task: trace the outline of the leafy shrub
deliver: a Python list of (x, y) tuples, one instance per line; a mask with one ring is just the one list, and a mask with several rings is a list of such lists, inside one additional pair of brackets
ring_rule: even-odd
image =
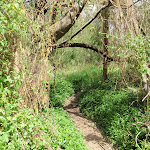
[(64, 79), (58, 79), (60, 80), (56, 80), (56, 84), (54, 86), (54, 83), (51, 84), (50, 93), (50, 99), (53, 105), (53, 106), (57, 107), (55, 106), (63, 106), (63, 105), (68, 97), (72, 94), (74, 93), (74, 91), (71, 83), (67, 81)]

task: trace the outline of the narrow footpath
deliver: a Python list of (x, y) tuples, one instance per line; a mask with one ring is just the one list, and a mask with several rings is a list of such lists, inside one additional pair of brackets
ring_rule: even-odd
[(86, 117), (81, 113), (80, 112), (78, 105), (78, 99), (81, 93), (82, 92), (78, 92), (70, 97), (67, 101), (64, 107), (65, 109), (69, 114), (69, 115), (75, 123), (75, 124), (80, 132), (82, 132), (84, 136), (86, 141), (86, 145), (89, 149), (94, 150), (114, 150), (113, 146), (107, 142), (102, 133), (96, 126), (95, 123)]

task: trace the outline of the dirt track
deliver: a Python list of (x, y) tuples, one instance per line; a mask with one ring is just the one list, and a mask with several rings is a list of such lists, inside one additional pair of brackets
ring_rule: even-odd
[(69, 115), (75, 123), (79, 131), (83, 133), (85, 137), (87, 147), (91, 149), (92, 150), (115, 150), (111, 147), (113, 146), (107, 142), (102, 134), (102, 133), (96, 126), (93, 121), (92, 121), (86, 117), (81, 114), (78, 105), (78, 99), (81, 93), (82, 92), (80, 92), (71, 96), (67, 101), (64, 107), (65, 109), (69, 114)]

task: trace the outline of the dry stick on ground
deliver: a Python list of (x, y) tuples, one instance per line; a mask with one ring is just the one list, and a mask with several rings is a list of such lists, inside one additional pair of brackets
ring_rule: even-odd
[[(129, 124), (140, 127), (146, 127), (143, 129), (137, 134), (135, 139), (136, 143), (136, 144), (140, 150), (142, 150), (139, 145), (138, 142), (139, 141), (141, 140), (138, 140), (138, 136), (144, 131), (145, 131), (147, 128), (150, 133), (150, 129), (149, 122), (148, 123), (138, 122), (136, 123), (127, 123)], [(133, 134), (129, 135), (132, 136), (132, 135)], [(140, 124), (142, 125), (137, 125)]]
[(136, 144), (140, 150), (142, 150), (139, 145), (137, 141), (139, 140), (137, 140), (139, 135), (145, 130), (147, 130), (145, 128), (142, 130), (137, 134), (135, 139), (136, 143)]
[(142, 103), (149, 95), (150, 97), (150, 91), (149, 91), (146, 96), (142, 99)]

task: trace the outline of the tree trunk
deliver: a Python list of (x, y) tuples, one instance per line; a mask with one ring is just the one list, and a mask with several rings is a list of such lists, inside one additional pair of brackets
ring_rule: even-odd
[[(107, 35), (109, 30), (108, 20), (109, 16), (109, 9), (108, 8), (104, 10), (102, 14), (103, 18), (103, 27), (104, 41), (103, 50), (104, 48), (104, 54), (108, 55), (108, 39)], [(108, 74), (108, 61), (107, 57), (104, 57), (103, 60), (103, 81), (104, 83), (107, 78)]]

